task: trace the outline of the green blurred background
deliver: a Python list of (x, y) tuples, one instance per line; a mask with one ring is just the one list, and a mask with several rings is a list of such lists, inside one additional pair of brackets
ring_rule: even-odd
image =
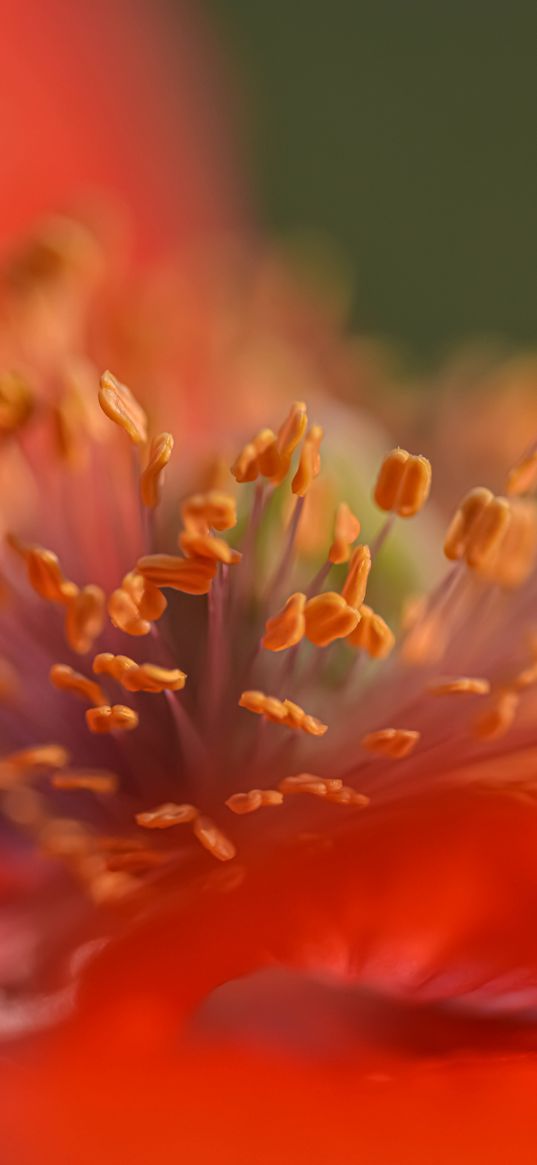
[(287, 235), (310, 230), (332, 240), (349, 262), (355, 277), (354, 316), (360, 330), (394, 340), (414, 359), (437, 361), (455, 341), (492, 337), (527, 345), (537, 340), (537, 217), (536, 82), (537, 4), (534, 0), (326, 0), (204, 0), (242, 88), (243, 128), (260, 214), (273, 233)]

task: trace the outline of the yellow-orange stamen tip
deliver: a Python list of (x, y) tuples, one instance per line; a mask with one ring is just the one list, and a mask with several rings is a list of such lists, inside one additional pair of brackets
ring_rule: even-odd
[(283, 802), (283, 797), (282, 793), (276, 790), (266, 789), (255, 789), (247, 792), (233, 794), (225, 803), (228, 808), (234, 813), (238, 815), (244, 815), (255, 811), (260, 808), (278, 805)]
[(291, 485), (292, 492), (300, 497), (304, 497), (319, 474), (321, 465), (320, 448), (324, 433), (322, 427), (314, 424), (309, 431), (304, 441), (297, 470), (293, 478)]
[(506, 498), (496, 497), (487, 489), (478, 487), (466, 495), (454, 516), (447, 532), (444, 544), (444, 553), (449, 560), (459, 560), (464, 558), (469, 567), (481, 570), (496, 566), (496, 559), (500, 551), (511, 522), (512, 510), (511, 504)]
[(383, 619), (368, 606), (364, 604), (360, 607), (360, 619), (356, 627), (347, 638), (347, 642), (353, 647), (363, 650), (373, 659), (384, 659), (392, 652), (395, 642), (395, 636)]
[(71, 598), (67, 607), (65, 619), (65, 631), (67, 640), (73, 651), (79, 654), (84, 654), (91, 650), (95, 641), (103, 631), (105, 614), (105, 596), (103, 590), (98, 586), (91, 584), (84, 587)]
[(495, 740), (505, 735), (513, 723), (519, 704), (519, 693), (512, 689), (506, 688), (493, 695), (490, 707), (475, 720), (474, 727), (474, 734), (480, 739)]
[(218, 860), (224, 862), (231, 860), (236, 856), (236, 849), (234, 845), (218, 826), (207, 817), (203, 816), (198, 816), (194, 819), (192, 827), (194, 835), (203, 847), (214, 857)]
[(418, 731), (402, 729), (388, 728), (366, 734), (361, 741), (362, 747), (373, 754), (394, 759), (402, 759), (408, 756), (415, 748), (420, 736)]
[(296, 794), (306, 794), (324, 798), (332, 797), (340, 793), (343, 787), (343, 783), (340, 779), (332, 778), (322, 778), (307, 772), (283, 778), (278, 785), (278, 789), (283, 795)]
[(455, 694), (462, 694), (485, 695), (490, 692), (490, 683), (487, 679), (466, 677), (458, 677), (456, 678), (435, 681), (428, 685), (428, 690), (432, 695), (439, 696)]
[(57, 769), (62, 768), (69, 763), (70, 754), (63, 746), (55, 744), (36, 745), (13, 753), (2, 759), (2, 762), (20, 771), (28, 771), (46, 769)]
[(185, 687), (187, 675), (179, 669), (169, 669), (148, 663), (140, 664), (125, 655), (114, 655), (110, 653), (102, 653), (97, 655), (93, 661), (93, 669), (96, 674), (105, 674), (109, 675), (122, 685), (127, 691), (138, 692), (160, 693), (164, 691), (178, 691)]
[(308, 714), (297, 704), (287, 699), (282, 701), (255, 690), (243, 691), (239, 700), (239, 706), (255, 714), (260, 715), (273, 722), (282, 724), (293, 729), (301, 730), (310, 735), (319, 736), (326, 734), (328, 727), (315, 717)]
[(159, 504), (163, 473), (170, 460), (174, 445), (174, 439), (171, 433), (165, 432), (154, 438), (151, 443), (147, 465), (141, 476), (140, 483), (140, 493), (143, 504), (148, 508), (153, 509)]
[(271, 477), (277, 470), (279, 461), (276, 449), (276, 435), (269, 429), (262, 429), (253, 440), (244, 446), (231, 468), (231, 472), (237, 482), (241, 484), (256, 480), (262, 474), (267, 477)]
[(65, 579), (57, 556), (50, 550), (35, 546), (25, 548), (18, 541), (12, 539), (9, 544), (25, 557), (29, 583), (38, 595), (48, 601), (66, 605), (76, 596), (78, 589), (75, 584)]
[(507, 478), (506, 487), (506, 492), (508, 496), (513, 497), (532, 492), (537, 486), (537, 450), (533, 450), (529, 455), (521, 459), (510, 471)]
[(374, 500), (378, 507), (387, 512), (393, 512), (404, 518), (412, 517), (422, 509), (429, 495), (432, 475), (430, 461), (421, 455), (411, 455), (405, 450), (396, 447), (385, 458), (380, 469), (374, 491)]
[(109, 371), (105, 371), (101, 377), (98, 398), (101, 407), (106, 416), (125, 431), (133, 443), (137, 445), (144, 445), (148, 438), (148, 424), (145, 412), (128, 387), (123, 384)]
[(186, 499), (182, 506), (181, 511), (184, 524), (187, 530), (199, 533), (207, 533), (212, 529), (222, 532), (231, 529), (237, 525), (237, 509), (235, 497), (223, 491), (213, 489), (206, 492), (193, 495)]
[(265, 627), (265, 632), (262, 642), (264, 648), (276, 652), (284, 650), (296, 645), (301, 641), (305, 633), (305, 612), (306, 595), (298, 591), (289, 597), (281, 611), (267, 620)]
[(62, 691), (79, 695), (95, 706), (104, 705), (107, 701), (101, 688), (96, 682), (83, 675), (67, 665), (56, 664), (50, 669), (49, 677), (53, 686)]
[(159, 805), (151, 810), (136, 814), (135, 819), (138, 825), (147, 829), (159, 830), (166, 829), (182, 824), (193, 822), (198, 815), (198, 811), (192, 804), (178, 804), (170, 802)]
[(145, 579), (159, 587), (174, 589), (188, 594), (199, 595), (208, 593), (216, 573), (216, 562), (208, 558), (188, 558), (184, 559), (174, 555), (160, 554), (154, 554), (142, 558), (138, 561), (137, 570)]
[(56, 789), (69, 791), (83, 790), (92, 792), (98, 795), (111, 795), (116, 793), (119, 785), (119, 777), (114, 773), (96, 770), (82, 770), (68, 769), (56, 774), (51, 778), (51, 784)]
[(337, 565), (347, 562), (350, 557), (350, 547), (359, 535), (361, 527), (360, 521), (353, 513), (346, 503), (341, 503), (337, 509), (335, 519), (333, 541), (329, 551), (328, 558), (330, 562)]
[(361, 545), (356, 548), (351, 555), (346, 578), (342, 591), (343, 597), (350, 607), (358, 610), (364, 601), (366, 592), (368, 579), (371, 568), (371, 554), (368, 545)]
[(236, 564), (241, 561), (241, 554), (230, 547), (223, 539), (211, 535), (186, 530), (179, 535), (179, 546), (188, 558), (202, 558), (216, 563), (220, 562), (227, 565)]
[(359, 612), (348, 604), (344, 596), (334, 592), (325, 592), (306, 601), (304, 612), (305, 620), (305, 633), (307, 638), (318, 647), (325, 647), (340, 638), (346, 638), (358, 625), (360, 618)]
[(118, 704), (113, 706), (107, 705), (89, 709), (85, 712), (86, 723), (91, 732), (95, 734), (105, 734), (116, 731), (129, 731), (134, 729), (138, 726), (139, 720), (137, 713), (127, 706)]

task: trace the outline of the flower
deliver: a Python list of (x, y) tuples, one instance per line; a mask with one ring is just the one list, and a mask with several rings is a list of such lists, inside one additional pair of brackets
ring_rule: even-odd
[[(32, 245), (14, 283), (24, 311), (6, 314), (5, 350), (26, 353), (25, 375), (13, 369), (1, 381), (4, 449), (13, 500), (3, 507), (7, 541), (4, 565), (2, 753), (0, 780), (4, 832), (25, 884), (9, 890), (10, 991), (19, 999), (4, 1033), (10, 1060), (1, 1113), (14, 1160), (42, 1160), (167, 1160), (171, 1151), (194, 1161), (251, 1159), (252, 1139), (270, 1124), (255, 1160), (353, 1160), (357, 1125), (368, 1160), (399, 1160), (504, 1160), (516, 1119), (531, 1127), (525, 1104), (535, 1079), (534, 1032), (527, 1018), (535, 1004), (537, 953), (528, 920), (535, 904), (535, 584), (537, 455), (533, 445), (508, 473), (503, 496), (478, 486), (459, 503), (443, 540), (448, 574), (404, 611), (398, 628), (378, 607), (379, 581), (395, 529), (419, 524), (432, 484), (428, 458), (399, 448), (386, 453), (371, 484), (376, 520), (362, 518), (345, 497), (309, 504), (337, 456), (330, 430), (298, 399), (278, 418), (267, 392), (264, 423), (238, 442), (225, 475), (221, 458), (200, 464), (171, 427), (155, 427), (145, 404), (111, 371), (96, 377), (90, 361), (65, 393), (31, 390), (66, 354), (51, 343), (50, 318), (37, 345), (35, 300), (46, 307), (60, 290), (77, 342), (94, 268), (92, 239), (75, 229), (73, 250)], [(502, 1091), (510, 1100), (481, 1156), (483, 1124)], [(445, 1128), (455, 1092), (463, 1114), (463, 1141)], [(53, 261), (54, 280), (42, 298), (43, 260)], [(37, 864), (41, 897), (26, 895)], [(209, 1107), (220, 1133), (206, 1128)], [(312, 570), (311, 547), (323, 549)], [(463, 1090), (476, 1090), (471, 1108)]]

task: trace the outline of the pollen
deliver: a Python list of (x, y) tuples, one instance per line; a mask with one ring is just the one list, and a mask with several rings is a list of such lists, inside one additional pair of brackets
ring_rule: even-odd
[(285, 650), (298, 644), (304, 636), (306, 627), (305, 614), (306, 595), (301, 592), (297, 592), (289, 597), (281, 611), (266, 621), (265, 632), (262, 642), (264, 648), (274, 652)]
[(162, 667), (149, 663), (139, 664), (127, 656), (102, 653), (96, 656), (93, 662), (93, 669), (96, 674), (106, 674), (111, 676), (128, 691), (135, 692), (161, 693), (165, 691), (178, 691), (184, 688), (187, 676), (179, 669), (171, 669)]
[(299, 497), (304, 497), (319, 474), (321, 466), (320, 447), (324, 433), (322, 427), (318, 425), (313, 425), (305, 437), (297, 470), (293, 478), (291, 485), (292, 492)]
[(233, 859), (236, 855), (236, 849), (233, 843), (211, 819), (205, 816), (196, 816), (192, 825), (194, 835), (203, 847), (216, 859), (223, 862)]
[(333, 539), (328, 556), (329, 561), (334, 564), (342, 564), (348, 562), (350, 557), (352, 544), (360, 534), (361, 525), (359, 520), (353, 513), (347, 503), (340, 503), (336, 512), (334, 527)]
[(227, 565), (236, 564), (241, 561), (241, 554), (230, 547), (225, 540), (212, 535), (190, 531), (183, 531), (179, 537), (179, 546), (187, 557), (206, 559), (216, 563), (222, 563)]
[(159, 503), (164, 471), (170, 460), (174, 445), (174, 439), (171, 433), (165, 432), (153, 438), (151, 442), (147, 464), (141, 476), (140, 483), (140, 491), (142, 502), (147, 508), (154, 509)]
[(347, 638), (359, 623), (360, 617), (359, 612), (348, 604), (344, 597), (336, 592), (325, 592), (306, 601), (304, 612), (306, 637), (315, 645), (319, 647), (325, 647), (340, 638)]
[(66, 638), (73, 651), (79, 654), (85, 654), (90, 651), (103, 629), (105, 614), (105, 596), (101, 588), (93, 584), (89, 584), (78, 591), (69, 601), (66, 612), (65, 623)]
[(391, 652), (395, 644), (395, 636), (382, 617), (376, 613), (367, 605), (363, 604), (360, 608), (360, 619), (355, 628), (347, 638), (347, 642), (353, 647), (365, 651), (371, 658), (381, 660), (386, 658)]
[(466, 677), (459, 677), (457, 678), (441, 680), (432, 682), (428, 687), (428, 691), (435, 696), (467, 694), (474, 695), (487, 695), (490, 691), (490, 683), (487, 679)]
[(80, 696), (91, 704), (97, 706), (106, 704), (107, 700), (99, 684), (78, 672), (68, 665), (56, 664), (50, 670), (49, 677), (53, 686), (62, 691), (75, 694)]
[(161, 554), (154, 554), (140, 558), (137, 564), (137, 571), (142, 575), (144, 579), (160, 588), (167, 588), (174, 589), (187, 594), (198, 595), (208, 593), (216, 573), (216, 561), (208, 558), (181, 558), (175, 555)]
[(125, 431), (134, 445), (144, 445), (148, 438), (148, 427), (146, 413), (128, 387), (123, 384), (109, 371), (105, 371), (101, 377), (98, 398), (102, 409), (106, 416)]
[(279, 805), (283, 803), (283, 793), (276, 790), (270, 789), (254, 789), (247, 792), (233, 794), (225, 803), (228, 808), (234, 813), (238, 815), (244, 815), (249, 814), (261, 808)]
[(249, 690), (242, 693), (239, 702), (239, 706), (255, 714), (260, 715), (273, 722), (281, 724), (291, 728), (301, 730), (310, 735), (320, 736), (325, 734), (328, 727), (316, 718), (306, 713), (298, 704), (286, 699), (282, 701), (276, 698), (255, 690)]
[(181, 511), (185, 528), (196, 532), (207, 533), (212, 529), (223, 532), (235, 527), (237, 523), (237, 506), (235, 498), (226, 492), (214, 489), (206, 492), (192, 495), (186, 499), (182, 506)]
[(371, 554), (368, 545), (357, 546), (350, 558), (347, 575), (342, 591), (343, 597), (349, 606), (358, 610), (364, 602), (369, 574), (371, 569)]
[(422, 509), (430, 493), (432, 472), (430, 462), (421, 455), (412, 455), (400, 448), (396, 448), (387, 455), (380, 468), (374, 491), (374, 500), (378, 507), (387, 512), (393, 512), (404, 518), (412, 517)]
[(415, 748), (421, 735), (418, 731), (392, 728), (388, 728), (366, 734), (361, 741), (362, 747), (373, 754), (394, 759), (402, 759), (408, 756)]
[(119, 731), (129, 731), (135, 729), (138, 725), (138, 715), (134, 710), (124, 705), (106, 705), (89, 709), (85, 712), (86, 723), (91, 732), (99, 735)]
[(54, 774), (50, 780), (53, 787), (60, 790), (71, 791), (83, 790), (92, 792), (98, 795), (112, 795), (117, 792), (119, 785), (119, 779), (117, 775), (109, 771), (65, 769), (60, 773)]
[(151, 810), (136, 814), (135, 819), (138, 825), (145, 829), (156, 830), (164, 830), (179, 825), (193, 822), (198, 815), (198, 811), (193, 805), (185, 803), (179, 804), (168, 802), (160, 805)]

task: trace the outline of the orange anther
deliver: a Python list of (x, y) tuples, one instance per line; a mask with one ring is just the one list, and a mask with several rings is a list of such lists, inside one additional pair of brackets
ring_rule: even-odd
[(511, 519), (497, 552), (481, 566), (479, 571), (502, 588), (513, 589), (523, 584), (529, 576), (535, 564), (537, 552), (537, 511), (533, 500), (514, 498), (510, 504), (511, 510)]
[(387, 455), (380, 468), (374, 492), (374, 499), (379, 508), (388, 512), (394, 512), (405, 518), (413, 516), (423, 507), (429, 495), (431, 482), (431, 466), (429, 461), (421, 455), (412, 455), (400, 448), (396, 448)]
[(266, 649), (277, 652), (294, 646), (302, 640), (305, 632), (305, 618), (304, 614), (306, 599), (306, 595), (298, 591), (288, 599), (281, 611), (267, 620), (265, 627), (265, 632), (262, 642)]
[(62, 768), (69, 763), (70, 754), (64, 747), (56, 744), (46, 744), (31, 747), (12, 753), (2, 759), (2, 764), (7, 764), (19, 770), (33, 770)]
[(292, 492), (300, 497), (304, 497), (315, 479), (319, 474), (321, 465), (320, 450), (320, 445), (323, 438), (323, 430), (321, 426), (313, 425), (307, 434), (304, 441), (297, 470), (293, 478), (291, 485)]
[(117, 704), (112, 706), (106, 705), (86, 710), (85, 717), (88, 728), (95, 734), (105, 734), (116, 731), (129, 731), (137, 728), (139, 720), (137, 713), (132, 709), (126, 706)]
[(208, 558), (200, 559), (189, 558), (185, 559), (173, 555), (161, 554), (156, 554), (142, 557), (137, 564), (137, 571), (148, 581), (159, 587), (175, 589), (184, 593), (196, 595), (205, 594), (209, 591), (216, 572), (216, 563)]
[(275, 790), (265, 789), (263, 790), (255, 789), (248, 792), (237, 793), (228, 798), (225, 803), (230, 810), (238, 815), (244, 815), (255, 811), (260, 808), (282, 804), (283, 800), (282, 793)]
[(341, 791), (343, 784), (340, 779), (319, 777), (313, 774), (301, 773), (301, 774), (285, 777), (278, 784), (279, 791), (284, 795), (293, 794), (307, 794), (320, 797), (326, 797), (334, 795)]
[(241, 559), (241, 554), (230, 547), (224, 539), (212, 535), (186, 530), (179, 535), (179, 546), (187, 557), (200, 558), (215, 562), (227, 564), (237, 564)]
[(321, 736), (325, 734), (327, 730), (327, 726), (315, 717), (305, 713), (301, 706), (285, 698), (283, 704), (286, 714), (284, 722), (287, 726), (295, 729), (299, 729), (313, 736)]
[(347, 642), (353, 647), (362, 649), (373, 659), (385, 659), (391, 652), (395, 643), (395, 638), (391, 630), (382, 618), (368, 606), (364, 604), (360, 607), (360, 620), (356, 627), (347, 638)]
[(186, 499), (181, 509), (184, 524), (187, 529), (207, 534), (211, 528), (221, 532), (233, 528), (237, 522), (237, 509), (235, 497), (220, 490), (213, 489), (206, 492), (193, 495)]
[(67, 665), (56, 664), (50, 670), (49, 677), (52, 684), (59, 690), (77, 694), (96, 706), (106, 704), (107, 700), (99, 684), (83, 675)]
[(108, 600), (107, 608), (112, 624), (122, 631), (133, 636), (142, 636), (148, 634), (151, 629), (151, 623), (141, 618), (139, 608), (127, 590), (122, 587), (113, 591)]
[(341, 805), (360, 808), (366, 808), (370, 803), (370, 798), (348, 786), (344, 786), (340, 789), (332, 793), (328, 793), (326, 798), (329, 802)]
[(276, 440), (278, 453), (285, 458), (291, 456), (304, 435), (307, 425), (307, 408), (305, 403), (301, 401), (295, 401), (292, 405), (287, 417), (279, 429)]
[(96, 674), (106, 674), (111, 676), (115, 679), (127, 690), (133, 692), (162, 692), (167, 690), (176, 691), (184, 688), (187, 676), (178, 669), (169, 669), (148, 663), (144, 664), (139, 664), (127, 656), (102, 653), (95, 657), (93, 664), (93, 669)]
[(537, 487), (537, 449), (535, 449), (529, 454), (520, 460), (510, 471), (507, 478), (506, 489), (507, 495), (511, 497), (531, 492)]
[(160, 500), (160, 496), (163, 472), (171, 457), (174, 445), (174, 439), (171, 433), (164, 432), (154, 438), (151, 443), (147, 465), (141, 476), (140, 483), (140, 493), (143, 504), (149, 508), (155, 508)]
[(29, 582), (38, 595), (46, 600), (65, 605), (77, 594), (77, 586), (65, 579), (57, 557), (52, 551), (39, 547), (30, 547), (22, 551), (26, 561)]
[(519, 693), (513, 689), (505, 688), (496, 693), (492, 698), (489, 708), (477, 718), (474, 724), (474, 734), (480, 739), (495, 740), (506, 734), (513, 722), (519, 705)]
[(279, 462), (276, 451), (276, 435), (269, 429), (262, 429), (253, 440), (244, 446), (231, 468), (231, 473), (240, 484), (256, 480), (260, 474), (270, 477), (276, 470)]
[(345, 582), (342, 589), (342, 595), (349, 606), (355, 609), (359, 609), (365, 598), (368, 578), (371, 568), (371, 556), (369, 546), (361, 545), (354, 550), (351, 556)]
[(223, 862), (233, 859), (236, 854), (236, 848), (229, 838), (208, 817), (198, 816), (194, 819), (192, 827), (194, 835), (204, 848), (216, 859)]
[(317, 646), (322, 647), (329, 645), (337, 639), (347, 637), (356, 627), (360, 619), (358, 611), (350, 607), (343, 596), (334, 592), (326, 592), (307, 600), (305, 607), (305, 633), (307, 638)]
[(499, 551), (511, 519), (511, 506), (507, 499), (495, 496), (485, 509), (473, 528), (467, 547), (465, 556), (468, 567), (479, 568), (487, 565)]
[(120, 780), (116, 774), (102, 770), (87, 770), (65, 769), (60, 773), (56, 773), (51, 779), (51, 783), (54, 788), (62, 790), (85, 790), (100, 795), (111, 795), (117, 792)]
[(16, 372), (6, 371), (0, 375), (0, 434), (4, 435), (13, 432), (22, 427), (31, 415), (34, 408), (34, 397), (27, 382)]
[(105, 612), (105, 598), (104, 593), (100, 587), (91, 584), (84, 587), (71, 598), (67, 607), (65, 619), (65, 631), (67, 640), (72, 649), (79, 654), (84, 654), (91, 650), (95, 641), (103, 631)]
[(124, 430), (134, 444), (139, 445), (145, 444), (148, 438), (147, 419), (145, 412), (128, 387), (123, 384), (109, 371), (105, 371), (101, 377), (98, 398), (102, 409), (106, 416)]
[(373, 754), (394, 759), (401, 759), (407, 757), (414, 749), (420, 737), (419, 731), (390, 728), (368, 733), (361, 740), (362, 746)]
[(138, 825), (147, 829), (167, 829), (177, 825), (189, 823), (195, 820), (198, 815), (198, 811), (192, 804), (178, 804), (170, 802), (162, 804), (151, 810), (136, 814), (135, 819)]
[(275, 697), (268, 696), (261, 692), (249, 690), (242, 693), (238, 705), (255, 714), (263, 716), (267, 719), (294, 729), (299, 729), (311, 735), (317, 736), (324, 735), (328, 727), (316, 718), (308, 714), (298, 705), (288, 700), (281, 701)]
[(522, 691), (537, 685), (537, 663), (533, 663), (518, 673), (513, 682), (512, 687), (517, 691)]
[(334, 527), (333, 541), (328, 554), (329, 561), (336, 565), (349, 561), (351, 545), (359, 535), (361, 527), (359, 519), (354, 515), (346, 503), (341, 503), (337, 508)]
[(487, 679), (464, 677), (441, 680), (432, 682), (428, 687), (428, 691), (433, 695), (440, 696), (454, 694), (463, 694), (484, 695), (490, 693), (490, 683)]

